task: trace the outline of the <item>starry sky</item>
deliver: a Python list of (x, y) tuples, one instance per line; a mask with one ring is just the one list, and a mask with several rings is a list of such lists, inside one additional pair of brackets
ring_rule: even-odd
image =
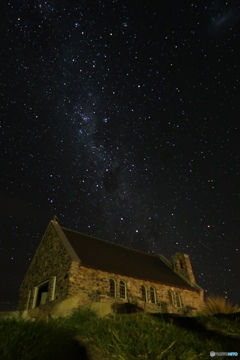
[(153, 254), (162, 254), (169, 258), (176, 252), (184, 252), (190, 255), (198, 284), (210, 293), (227, 297), (230, 301), (240, 303), (240, 175), (240, 127), (239, 123), (240, 101), (240, 56), (239, 47), (240, 25), (240, 6), (238, 0), (228, 1), (136, 0), (61, 0), (11, 0), (4, 2), (1, 20), (1, 89), (0, 146), (1, 150), (0, 263), (0, 310), (15, 309), (18, 289), (49, 222), (56, 213), (59, 225)]

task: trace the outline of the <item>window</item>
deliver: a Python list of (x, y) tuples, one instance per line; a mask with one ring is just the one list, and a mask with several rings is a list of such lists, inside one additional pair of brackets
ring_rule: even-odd
[(126, 283), (124, 281), (120, 281), (120, 298), (126, 299)]
[(156, 303), (156, 291), (154, 287), (150, 287), (150, 302), (152, 303)]
[(46, 304), (47, 301), (53, 301), (55, 298), (56, 280), (56, 276), (52, 276), (50, 280), (51, 281), (46, 281), (38, 286), (37, 285), (34, 289), (33, 301), (32, 304), (32, 308), (38, 307), (38, 306)]
[(182, 303), (181, 294), (178, 292), (176, 292), (176, 307), (181, 308), (182, 307)]
[(49, 300), (52, 301), (55, 299), (55, 295), (56, 283), (56, 276), (53, 276), (51, 279), (51, 287), (49, 293), (50, 293)]
[(31, 296), (31, 290), (29, 290), (28, 295), (26, 306), (26, 310), (30, 309), (29, 308)]
[(48, 294), (49, 283), (47, 280), (47, 282), (43, 284), (38, 287), (38, 292), (37, 296), (36, 307), (40, 305), (44, 305), (46, 302)]
[(114, 279), (110, 279), (110, 296), (114, 298), (116, 297), (116, 281)]
[(174, 295), (174, 291), (173, 290), (169, 290), (169, 297), (172, 304), (174, 306), (178, 308), (181, 308), (182, 307), (182, 303), (181, 294), (178, 292), (175, 293), (175, 297)]
[(49, 281), (47, 281), (43, 283), (36, 287), (35, 286), (34, 297), (33, 304), (33, 308), (38, 307), (38, 306), (46, 304), (47, 299), (48, 295), (49, 285)]
[(170, 300), (173, 306), (175, 305), (174, 296), (173, 290), (170, 290), (168, 291)]
[(145, 285), (142, 285), (141, 288), (142, 300), (145, 302), (147, 302), (147, 289)]
[(33, 297), (32, 308), (35, 308), (36, 307), (36, 303), (37, 297), (38, 287), (34, 287), (33, 293)]

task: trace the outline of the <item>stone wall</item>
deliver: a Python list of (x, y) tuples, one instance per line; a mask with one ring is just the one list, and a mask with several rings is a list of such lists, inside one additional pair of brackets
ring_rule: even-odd
[(37, 287), (44, 282), (49, 281), (48, 296), (47, 294), (46, 304), (48, 304), (54, 300), (61, 301), (67, 297), (68, 285), (69, 284), (68, 273), (71, 263), (71, 259), (66, 250), (62, 242), (59, 238), (51, 222), (38, 248), (27, 273), (24, 279), (20, 289), (18, 308), (20, 311), (33, 308), (34, 306), (34, 299), (36, 296)]
[[(48, 287), (45, 293), (45, 303), (38, 306), (46, 311), (48, 311), (65, 299), (73, 297), (77, 295), (79, 300), (79, 305), (94, 303), (129, 304), (135, 304), (137, 308), (142, 309), (148, 312), (163, 312), (183, 314), (194, 314), (194, 309), (200, 310), (203, 306), (203, 290), (190, 290), (133, 278), (86, 267), (80, 264), (79, 261), (73, 261), (52, 222), (51, 222), (39, 246), (21, 286), (19, 299), (18, 310), (22, 311), (28, 309), (33, 311), (36, 306), (37, 293), (41, 294), (41, 283)], [(174, 270), (181, 271), (183, 267), (187, 268), (191, 261), (187, 257), (181, 258), (178, 256), (174, 259), (183, 261), (178, 263), (179, 269)], [(122, 280), (126, 285), (126, 298), (120, 297), (120, 283)], [(116, 287), (116, 293), (114, 297), (110, 292), (110, 279), (114, 279)], [(155, 287), (155, 302), (151, 301), (150, 292), (151, 287)], [(143, 284), (146, 288), (147, 292), (147, 299), (143, 299), (142, 288)], [(193, 281), (190, 270), (190, 266), (187, 271)]]
[[(80, 292), (85, 295), (80, 302), (82, 305), (88, 302), (96, 302), (129, 303), (135, 304), (140, 308), (148, 312), (164, 312), (182, 314), (194, 314), (196, 310), (200, 310), (203, 305), (203, 290), (197, 290), (193, 291), (186, 289), (152, 282), (119, 275), (85, 267), (76, 262), (73, 262), (70, 269), (69, 276), (69, 288), (68, 292), (69, 296), (74, 296)], [(120, 281), (125, 281), (127, 291), (125, 299), (120, 298)], [(111, 297), (110, 290), (110, 279), (114, 279), (116, 283), (116, 298)], [(156, 291), (156, 303), (150, 303), (150, 287), (154, 287)], [(148, 298), (146, 302), (143, 300), (141, 288), (142, 284), (146, 286)], [(176, 297), (177, 291), (180, 295), (181, 301), (181, 306), (177, 305)], [(169, 292), (172, 288), (174, 304), (172, 304), (172, 298)]]

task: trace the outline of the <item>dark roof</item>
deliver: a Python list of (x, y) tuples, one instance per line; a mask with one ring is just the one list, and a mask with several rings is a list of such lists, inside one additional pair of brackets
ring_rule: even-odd
[(193, 290), (197, 290), (185, 281), (179, 276), (167, 265), (161, 260), (159, 256), (149, 254), (122, 246), (71, 230), (61, 227), (61, 228), (75, 252), (76, 252), (83, 266), (132, 277), (185, 288)]

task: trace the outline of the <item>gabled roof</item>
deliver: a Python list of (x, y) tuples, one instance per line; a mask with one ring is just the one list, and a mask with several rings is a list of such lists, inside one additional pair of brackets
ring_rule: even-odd
[(160, 283), (193, 290), (197, 291), (196, 287), (192, 286), (177, 274), (164, 262), (160, 256), (147, 254), (147, 253), (122, 246), (110, 242), (59, 226), (57, 222), (51, 222), (64, 242), (69, 253), (73, 260), (80, 261), (81, 265), (91, 268), (108, 272)]

